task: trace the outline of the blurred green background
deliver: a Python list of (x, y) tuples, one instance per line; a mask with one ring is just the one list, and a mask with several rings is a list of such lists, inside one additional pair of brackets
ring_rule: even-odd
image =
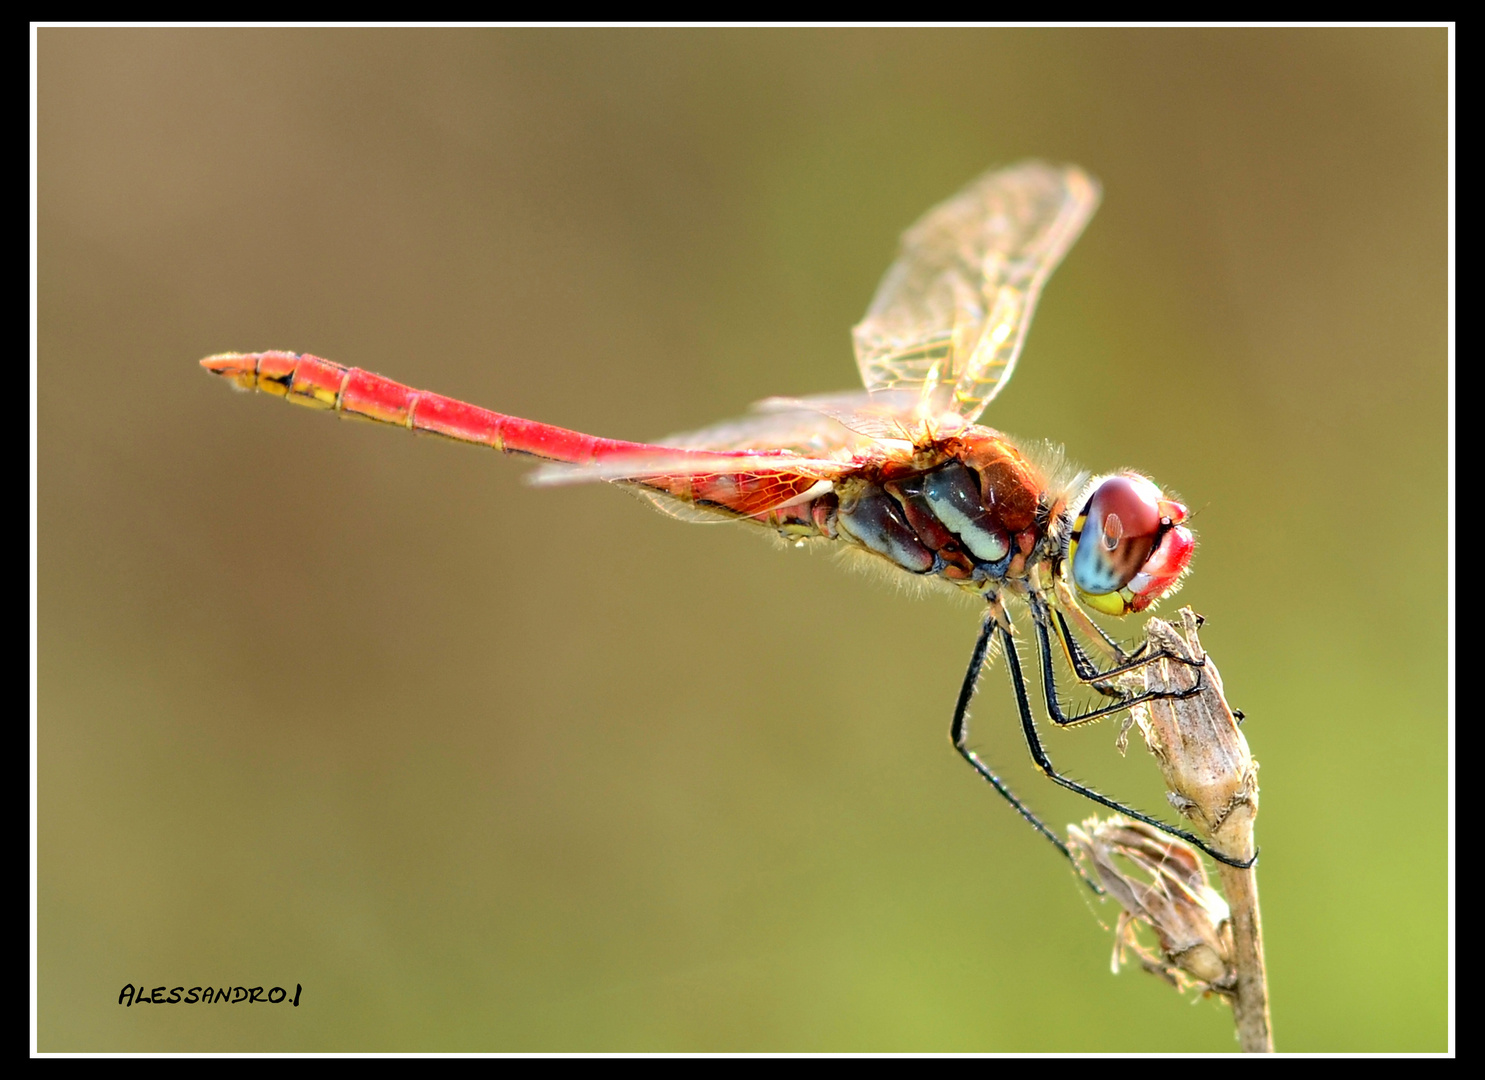
[[(1447, 39), (1444, 30), (40, 30), (39, 35), (39, 1037), (42, 1050), (1232, 1050), (1228, 1010), (1189, 1002), (1138, 969), (1109, 974), (1111, 909), (1089, 903), (1060, 860), (950, 752), (946, 727), (979, 617), (972, 608), (908, 595), (732, 527), (697, 529), (655, 515), (612, 488), (528, 489), (519, 462), (231, 393), (195, 362), (223, 350), (299, 349), (515, 414), (615, 437), (648, 438), (721, 420), (760, 398), (855, 386), (850, 335), (906, 225), (988, 166), (1032, 156), (1080, 163), (1104, 181), (1104, 206), (1047, 290), (1015, 379), (984, 420), (1019, 437), (1055, 439), (1087, 467), (1138, 466), (1188, 499), (1201, 543), (1186, 591), (1262, 766), (1262, 891), (1277, 1045), (1292, 1051), (1441, 1051), (1447, 1044)], [(975, 743), (1055, 825), (1092, 811), (1031, 774), (1001, 671), (989, 673), (976, 712)], [(1151, 810), (1165, 806), (1156, 769), (1141, 748), (1120, 761), (1108, 723), (1047, 736), (1059, 765)], [(301, 1007), (117, 1006), (124, 985), (304, 985)]]

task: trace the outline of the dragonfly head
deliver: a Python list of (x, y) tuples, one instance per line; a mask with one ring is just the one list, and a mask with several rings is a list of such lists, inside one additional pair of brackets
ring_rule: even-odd
[(1182, 503), (1168, 498), (1150, 479), (1127, 470), (1116, 475), (1097, 478), (1088, 485), (1070, 536), (1068, 555), (1072, 579), (1080, 600), (1098, 612), (1119, 616), (1143, 610), (1178, 588), (1194, 552), (1195, 538), (1183, 524), (1188, 512)]

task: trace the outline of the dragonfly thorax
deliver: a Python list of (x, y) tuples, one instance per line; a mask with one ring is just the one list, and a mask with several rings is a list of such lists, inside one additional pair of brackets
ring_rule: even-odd
[(890, 461), (835, 482), (834, 491), (810, 509), (809, 519), (825, 534), (871, 551), (911, 574), (937, 577), (979, 593), (1004, 580), (1022, 578), (1046, 533), (1043, 477), (1004, 438), (989, 432), (947, 439), (927, 452), (920, 446), (910, 459)]

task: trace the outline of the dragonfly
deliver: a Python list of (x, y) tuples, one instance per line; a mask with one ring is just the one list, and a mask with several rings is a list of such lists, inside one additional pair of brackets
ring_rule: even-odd
[[(538, 485), (601, 481), (622, 486), (674, 517), (697, 522), (738, 521), (770, 531), (793, 545), (828, 545), (931, 586), (970, 595), (984, 604), (982, 624), (955, 705), (949, 734), (954, 748), (1018, 813), (1059, 850), (1097, 892), (1065, 844), (969, 745), (968, 708), (998, 644), (1005, 660), (1025, 741), (1037, 769), (1061, 787), (1192, 844), (1224, 864), (1247, 866), (1190, 833), (1105, 796), (1056, 769), (1040, 737), (1008, 601), (1026, 607), (1036, 646), (1047, 718), (1058, 728), (1079, 726), (1161, 695), (1120, 690), (1113, 680), (1163, 658), (1201, 666), (1145, 647), (1126, 649), (1088, 614), (1118, 617), (1147, 610), (1181, 586), (1196, 544), (1183, 503), (1131, 469), (1097, 476), (1066, 465), (1050, 447), (1024, 447), (976, 420), (1013, 374), (1040, 292), (1099, 204), (1101, 186), (1079, 167), (1031, 161), (989, 171), (928, 212), (902, 235), (899, 252), (852, 337), (864, 390), (810, 397), (766, 399), (742, 418), (648, 444), (602, 438), (478, 407), (300, 352), (214, 354), (199, 363), (239, 388), (261, 391), (307, 407), (486, 447), (542, 462), (530, 478)], [(1075, 682), (1099, 694), (1099, 706), (1073, 712), (1063, 706), (1055, 657), (1060, 653)]]

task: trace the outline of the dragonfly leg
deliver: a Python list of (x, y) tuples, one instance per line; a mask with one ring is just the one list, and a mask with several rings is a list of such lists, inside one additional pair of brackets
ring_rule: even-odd
[[(1084, 635), (1106, 659), (1120, 669), (1106, 673), (1112, 675), (1138, 666), (1137, 662), (1147, 658), (1148, 643), (1141, 643), (1131, 651), (1126, 649), (1093, 620), (1078, 602), (1066, 580), (1055, 577), (1053, 584), (1055, 603), (1048, 600), (1040, 585), (1034, 590), (1044, 606), (1055, 611), (1059, 636), (1069, 654), (1069, 660), (1083, 682), (1091, 682), (1097, 677), (1088, 673), (1095, 670), (1093, 663), (1078, 645), (1068, 621)], [(1163, 651), (1150, 659), (1170, 659), (1188, 666), (1199, 667), (1206, 661), (1176, 656)]]
[[(1124, 663), (1141, 655), (1147, 647), (1143, 642), (1131, 652), (1127, 650), (1090, 617), (1077, 601), (1070, 586), (1064, 578), (1056, 577), (1051, 580), (1056, 602), (1048, 605), (1056, 609), (1060, 615), (1064, 609), (1069, 613), (1074, 624), (1108, 662), (1117, 664)], [(1043, 593), (1043, 587), (1038, 587), (1037, 592)]]
[(1037, 638), (1047, 710), (1051, 721), (1061, 727), (1074, 726), (1120, 712), (1144, 701), (1195, 696), (1205, 687), (1199, 672), (1195, 684), (1185, 691), (1130, 694), (1113, 687), (1107, 680), (1163, 659), (1172, 659), (1200, 668), (1201, 662), (1187, 660), (1162, 651), (1134, 657), (1101, 672), (1094, 668), (1064, 622), (1058, 622), (1055, 627), (1079, 682), (1090, 685), (1099, 693), (1114, 700), (1109, 704), (1071, 715), (1063, 710), (1057, 688), (1049, 626), (1052, 622), (1052, 615), (1044, 599), (1035, 593), (1028, 593)]
[[(1164, 650), (1151, 653), (1147, 643), (1142, 643), (1132, 651), (1125, 650), (1083, 611), (1064, 584), (1059, 582), (1056, 594), (1058, 603), (1054, 606), (1040, 590), (1028, 590), (1028, 598), (1034, 618), (1041, 622), (1049, 622), (1055, 618), (1055, 630), (1071, 667), (1079, 682), (1093, 686), (1106, 696), (1119, 696), (1120, 692), (1097, 684), (1115, 676), (1136, 670), (1156, 660), (1166, 659), (1191, 667), (1201, 668), (1205, 662), (1204, 658), (1195, 659), (1179, 656)], [(1074, 623), (1112, 663), (1113, 667), (1100, 671), (1079, 643), (1068, 621), (1069, 613)]]
[(984, 620), (957, 700), (950, 731), (951, 741), (956, 751), (1029, 823), (1066, 857), (1082, 880), (1097, 894), (1102, 895), (1104, 890), (1091, 879), (1063, 841), (1023, 803), (968, 745), (968, 708), (975, 694), (980, 674), (985, 664), (998, 622), (993, 609)]
[[(1221, 863), (1247, 869), (1256, 859), (1256, 854), (1247, 860), (1238, 860), (1218, 852), (1193, 833), (1170, 825), (1107, 797), (1091, 788), (1057, 772), (1040, 740), (1018, 655), (1009, 626), (994, 624), (1001, 632), (1005, 648), (1007, 668), (1013, 685), (1024, 736), (1030, 753), (1038, 768), (1053, 782), (1117, 813), (1159, 829), (1197, 848)], [(1136, 695), (1123, 705), (1111, 706), (1106, 711), (1115, 711), (1152, 696), (1186, 696), (1182, 695)], [(1049, 648), (1043, 627), (1039, 637), (1045, 654)]]

